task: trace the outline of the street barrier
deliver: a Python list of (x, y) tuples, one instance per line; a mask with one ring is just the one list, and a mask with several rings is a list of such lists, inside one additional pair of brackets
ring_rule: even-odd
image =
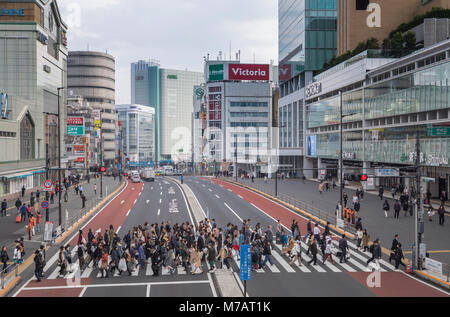
[(5, 280), (9, 278), (10, 280), (12, 277), (13, 276), (9, 274), (13, 271), (14, 271), (14, 276), (16, 279), (19, 275), (19, 270), (18, 272), (19, 264), (12, 264), (8, 266), (5, 269), (0, 272), (0, 279), (1, 289), (3, 290), (5, 287)]

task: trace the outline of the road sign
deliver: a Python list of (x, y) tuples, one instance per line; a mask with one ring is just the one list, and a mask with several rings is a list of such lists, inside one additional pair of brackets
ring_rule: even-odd
[(436, 127), (429, 127), (427, 128), (427, 132), (428, 136), (450, 136), (450, 127), (448, 126), (440, 126)]
[(67, 135), (70, 136), (81, 136), (85, 134), (84, 130), (84, 126), (67, 126)]
[(51, 189), (53, 185), (53, 184), (50, 180), (46, 180), (44, 183), (44, 187), (46, 188), (50, 188)]
[(45, 200), (41, 202), (41, 207), (44, 209), (48, 209), (49, 208), (49, 204), (47, 200), (46, 202)]
[(251, 246), (249, 245), (241, 245), (240, 248), (240, 259), (241, 257), (240, 266), (240, 280), (244, 281), (251, 280), (251, 266), (252, 262), (251, 255)]
[(52, 241), (53, 228), (54, 222), (47, 222), (45, 223), (44, 236), (44, 241)]

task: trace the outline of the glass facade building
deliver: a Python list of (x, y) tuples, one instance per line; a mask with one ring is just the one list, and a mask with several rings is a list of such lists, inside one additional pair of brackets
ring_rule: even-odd
[[(368, 72), (367, 78), (361, 87), (350, 89), (342, 94), (343, 114), (352, 114), (343, 119), (343, 154), (347, 164), (362, 167), (369, 170), (378, 166), (388, 166), (402, 169), (415, 164), (417, 132), (420, 134), (421, 162), (428, 177), (435, 178), (436, 182), (430, 185), (432, 193), (437, 196), (442, 190), (449, 192), (450, 182), (450, 134), (443, 133), (437, 136), (432, 128), (443, 127), (444, 132), (450, 124), (450, 41), (447, 40), (428, 49), (424, 49)], [(308, 100), (307, 130), (308, 134), (317, 138), (316, 153), (319, 160), (328, 162), (339, 159), (339, 131), (340, 99), (336, 92)], [(404, 182), (400, 178), (397, 182)]]
[(130, 160), (130, 162), (139, 163), (141, 164), (155, 161), (155, 109), (141, 105), (117, 105), (116, 108), (119, 120), (122, 122), (122, 150)]

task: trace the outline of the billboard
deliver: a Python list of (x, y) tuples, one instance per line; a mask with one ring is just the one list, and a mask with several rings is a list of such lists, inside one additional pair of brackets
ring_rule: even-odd
[(270, 64), (228, 64), (228, 80), (238, 80), (259, 81), (270, 81)]
[(73, 154), (76, 155), (80, 155), (84, 156), (85, 152), (85, 146), (83, 145), (73, 145)]
[(82, 117), (67, 117), (67, 135), (72, 136), (80, 136), (84, 135), (84, 118)]
[(316, 136), (308, 136), (307, 139), (307, 156), (315, 157), (316, 155)]
[(217, 64), (213, 65), (209, 65), (209, 81), (223, 81), (224, 79), (225, 74), (224, 73), (224, 64)]

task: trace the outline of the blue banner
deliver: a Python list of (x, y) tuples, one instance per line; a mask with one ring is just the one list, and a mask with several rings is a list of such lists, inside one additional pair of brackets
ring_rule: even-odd
[(251, 268), (252, 262), (251, 245), (241, 245), (240, 248), (240, 280), (245, 281), (251, 280), (251, 275), (252, 271)]

